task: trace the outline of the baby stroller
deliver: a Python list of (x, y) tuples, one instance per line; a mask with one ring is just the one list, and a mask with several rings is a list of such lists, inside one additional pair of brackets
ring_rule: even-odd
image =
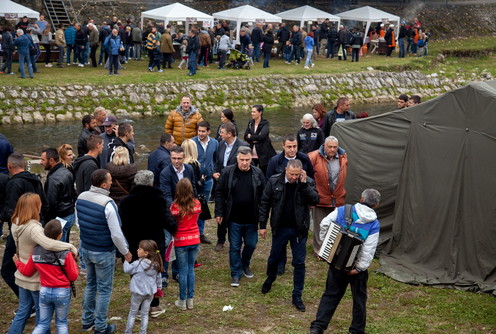
[(241, 52), (233, 48), (228, 52), (230, 52), (228, 60), (230, 61), (226, 66), (230, 68), (239, 69), (244, 68), (248, 70), (250, 69), (250, 60), (248, 55)]

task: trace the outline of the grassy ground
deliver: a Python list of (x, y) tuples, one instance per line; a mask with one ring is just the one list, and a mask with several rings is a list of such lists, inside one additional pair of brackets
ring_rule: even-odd
[[(486, 68), (495, 76), (494, 56), (486, 56), (461, 60), (457, 58), (448, 58), (444, 64), (438, 64), (431, 66), (432, 59), (436, 57), (439, 52), (458, 50), (480, 50), (496, 48), (496, 40), (490, 36), (478, 39), (462, 39), (446, 41), (430, 41), (430, 57), (420, 58), (410, 56), (402, 59), (395, 57), (388, 58), (377, 55), (367, 55), (361, 58), (359, 63), (343, 62), (322, 58), (318, 58), (313, 69), (304, 69), (302, 64), (298, 66), (285, 64), (282, 60), (278, 59), (271, 60), (269, 69), (263, 69), (261, 63), (256, 65), (250, 70), (238, 70), (228, 69), (224, 71), (218, 70), (215, 64), (207, 68), (202, 68), (193, 80), (213, 80), (229, 77), (235, 77), (241, 80), (268, 75), (280, 75), (339, 74), (366, 71), (369, 66), (376, 69), (393, 71), (412, 70), (419, 70), (426, 73), (436, 72), (442, 70), (446, 76), (453, 76), (471, 72), (479, 72)], [(17, 76), (0, 76), (0, 85), (34, 86), (45, 85), (61, 85), (82, 84), (97, 85), (120, 84), (157, 83), (166, 81), (179, 82), (192, 80), (187, 74), (186, 70), (179, 70), (176, 62), (173, 69), (160, 73), (147, 71), (148, 62), (146, 57), (142, 62), (132, 61), (125, 65), (126, 69), (121, 71), (120, 77), (108, 76), (108, 72), (101, 67), (95, 68), (90, 67), (80, 68), (74, 65), (61, 69), (55, 67), (45, 68), (43, 63), (38, 63), (40, 73), (36, 74), (35, 80), (21, 79)]]
[[(242, 278), (240, 288), (231, 288), (227, 249), (219, 253), (213, 251), (213, 245), (202, 245), (199, 259), (203, 264), (196, 272), (195, 310), (180, 311), (173, 304), (177, 298), (178, 283), (171, 283), (165, 291), (161, 304), (166, 306), (167, 312), (158, 318), (150, 320), (148, 332), (155, 334), (167, 332), (172, 333), (306, 333), (315, 316), (321, 294), (324, 290), (327, 266), (311, 256), (311, 246), (306, 247), (308, 252), (305, 290), (302, 296), (308, 310), (304, 313), (297, 312), (291, 303), (292, 279), (292, 267), (288, 266), (287, 273), (277, 279), (270, 294), (262, 295), (260, 291), (271, 241), (260, 240), (252, 262), (255, 277), (251, 279)], [(369, 282), (368, 319), (367, 333), (496, 333), (496, 304), (493, 296), (459, 291), (401, 284), (371, 270)], [(128, 288), (129, 276), (122, 273), (122, 266), (118, 263), (109, 314), (118, 329), (118, 333), (123, 333), (129, 309), (130, 294)], [(0, 298), (3, 311), (0, 315), (0, 333), (5, 333), (18, 303), (9, 287), (0, 279)], [(345, 334), (351, 320), (351, 295), (349, 290), (337, 310), (328, 332)], [(85, 279), (81, 276), (77, 282), (79, 296), (71, 302), (70, 318), (70, 333), (80, 332), (81, 302)], [(207, 225), (207, 235), (215, 236), (214, 224), (211, 220)], [(30, 319), (25, 333), (30, 332), (33, 327), (34, 319)], [(226, 312), (221, 311), (224, 305), (231, 305), (234, 310)], [(378, 268), (378, 262), (373, 262), (372, 269)], [(70, 240), (77, 240), (77, 235), (73, 233)], [(0, 252), (3, 256), (4, 240)]]

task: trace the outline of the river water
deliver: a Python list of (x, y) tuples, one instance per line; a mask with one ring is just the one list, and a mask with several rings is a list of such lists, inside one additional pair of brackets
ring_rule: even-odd
[[(82, 126), (80, 121), (49, 124), (32, 124), (6, 125), (0, 126), (0, 132), (8, 138), (15, 150), (25, 154), (39, 156), (44, 148), (51, 147), (57, 147), (62, 144), (67, 143), (77, 149), (77, 142)], [(136, 150), (139, 155), (135, 161), (141, 169), (146, 168), (148, 152), (154, 150), (159, 144), (159, 140), (164, 128), (166, 117), (158, 117), (137, 119), (133, 120), (135, 134)], [(277, 151), (281, 150), (280, 142), (283, 136), (289, 133), (296, 133), (300, 126), (300, 120), (303, 114), (311, 112), (311, 108), (303, 109), (283, 109), (275, 111), (267, 111), (264, 115), (270, 122), (270, 131), (273, 144)], [(352, 106), (354, 113), (366, 112), (371, 116), (380, 114), (397, 109), (395, 104), (368, 104)], [(241, 134), (243, 134), (250, 117), (250, 107), (243, 111), (235, 111), (235, 119)], [(219, 114), (207, 114), (202, 116), (212, 124), (212, 132), (215, 132), (220, 122)], [(139, 147), (145, 145), (145, 150)]]

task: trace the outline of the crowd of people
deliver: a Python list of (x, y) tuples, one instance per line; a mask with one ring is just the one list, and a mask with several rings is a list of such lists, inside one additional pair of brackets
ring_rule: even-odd
[[(229, 51), (235, 47), (234, 38), (235, 32), (229, 22), (223, 20), (210, 29), (192, 25), (187, 33), (177, 31), (175, 26), (149, 23), (145, 28), (129, 19), (124, 21), (114, 16), (110, 22), (102, 21), (97, 28), (94, 18), (66, 27), (62, 24), (54, 28), (41, 14), (39, 20), (24, 18), (14, 27), (0, 27), (1, 45), (4, 61), (0, 73), (14, 74), (12, 67), (13, 52), (19, 53), (19, 70), (21, 78), (25, 78), (25, 64), (32, 79), (38, 71), (37, 62), (43, 48), (45, 52), (45, 67), (52, 67), (51, 52), (54, 47), (59, 53), (57, 67), (63, 67), (73, 65), (81, 67), (88, 66), (105, 66), (110, 75), (118, 75), (121, 68), (132, 59), (137, 61), (142, 60), (144, 55), (148, 55), (148, 71), (162, 72), (166, 69), (170, 69), (175, 61), (174, 56), (180, 60), (179, 69), (186, 65), (189, 75), (195, 75), (199, 67), (206, 67), (215, 62), (220, 70), (224, 70)], [(304, 69), (314, 68), (316, 57), (337, 58), (345, 61), (351, 52), (352, 62), (358, 62), (365, 43), (373, 51), (382, 41), (387, 47), (386, 55), (390, 57), (395, 48), (399, 50), (398, 57), (402, 58), (409, 54), (423, 56), (428, 54), (429, 31), (423, 31), (421, 23), (416, 19), (411, 23), (402, 20), (397, 37), (394, 24), (379, 22), (376, 27), (371, 27), (367, 33), (361, 28), (347, 28), (343, 25), (337, 26), (328, 19), (319, 24), (312, 24), (309, 28), (296, 25), (288, 28), (285, 23), (277, 24), (248, 24), (240, 28), (239, 48), (241, 53), (247, 56), (247, 61), (241, 61), (240, 65), (263, 62), (263, 68), (270, 68), (270, 59), (274, 55), (283, 59), (286, 64), (299, 64), (304, 60)], [(100, 50), (98, 60), (96, 53)]]
[[(138, 170), (133, 160), (135, 143), (133, 125), (120, 122), (101, 107), (83, 118), (77, 152), (67, 144), (41, 151), (41, 165), (48, 172), (44, 186), (37, 175), (27, 171), (23, 154), (14, 151), (6, 137), (0, 136), (0, 219), (10, 226), (1, 269), (1, 276), (20, 300), (8, 334), (21, 333), (32, 312), (36, 313), (36, 327), (33, 333), (46, 333), (54, 312), (58, 333), (67, 333), (72, 285), (80, 273), (87, 275), (82, 306), (82, 330), (97, 333), (114, 333), (117, 326), (107, 323), (116, 259), (122, 258), (124, 272), (130, 275), (131, 302), (125, 333), (131, 333), (137, 317), (141, 317), (140, 333), (146, 333), (149, 317), (157, 317), (165, 312), (159, 301), (171, 279), (179, 283), (179, 292), (175, 304), (179, 310), (194, 310), (195, 284), (195, 267), (200, 266), (198, 259), (201, 244), (212, 244), (205, 232), (205, 221), (213, 219), (217, 226), (217, 238), (214, 250), (221, 253), (229, 240), (230, 287), (239, 287), (242, 279), (254, 278), (251, 263), (259, 238), (267, 238), (270, 225), (272, 239), (265, 280), (260, 289), (263, 294), (270, 293), (279, 275), (285, 274), (288, 242), (292, 253), (293, 279), (292, 303), (298, 311), (306, 311), (303, 297), (308, 230), (313, 230), (313, 257), (318, 254), (331, 222), (344, 228), (351, 225), (364, 243), (351, 270), (339, 270), (330, 264), (325, 291), (309, 332), (323, 334), (349, 283), (353, 294), (353, 318), (350, 333), (364, 333), (368, 269), (373, 258), (379, 235), (379, 223), (374, 209), (379, 205), (380, 193), (372, 188), (364, 190), (360, 202), (353, 205), (351, 223), (344, 213), (348, 160), (344, 149), (330, 132), (334, 123), (356, 118), (346, 97), (338, 99), (336, 107), (327, 112), (321, 104), (313, 105), (312, 114), (303, 115), (299, 130), (283, 137), (281, 153), (276, 153), (270, 138), (270, 125), (262, 105), (254, 105), (245, 131), (240, 133), (232, 109), (221, 112), (221, 124), (213, 135), (210, 124), (193, 105), (190, 96), (182, 96), (180, 105), (169, 114), (157, 149), (149, 154), (147, 170)], [(79, 229), (79, 241), (69, 232), (76, 223)], [(216, 204), (212, 216), (208, 204), (211, 197)]]

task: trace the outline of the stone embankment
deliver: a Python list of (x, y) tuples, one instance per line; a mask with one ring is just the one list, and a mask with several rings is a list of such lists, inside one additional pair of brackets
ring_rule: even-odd
[(378, 103), (395, 101), (399, 94), (418, 94), (424, 98), (436, 96), (466, 84), (463, 80), (456, 81), (441, 77), (436, 74), (426, 75), (416, 71), (405, 71), (400, 73), (376, 71), (372, 71), (337, 75), (280, 76), (274, 75), (256, 78), (228, 78), (220, 80), (177, 82), (166, 82), (158, 84), (136, 84), (99, 86), (85, 85), (52, 86), (36, 87), (4, 87), (0, 92), (0, 123), (5, 124), (62, 122), (81, 118), (84, 114), (92, 112), (96, 106), (102, 105), (120, 117), (130, 117), (134, 118), (166, 114), (178, 105), (180, 97), (184, 94), (191, 95), (195, 106), (199, 107), (202, 112), (217, 112), (226, 108), (240, 109), (255, 104), (262, 104), (269, 108), (288, 107), (299, 107), (322, 103), (329, 108), (341, 95), (351, 99), (353, 103)]

